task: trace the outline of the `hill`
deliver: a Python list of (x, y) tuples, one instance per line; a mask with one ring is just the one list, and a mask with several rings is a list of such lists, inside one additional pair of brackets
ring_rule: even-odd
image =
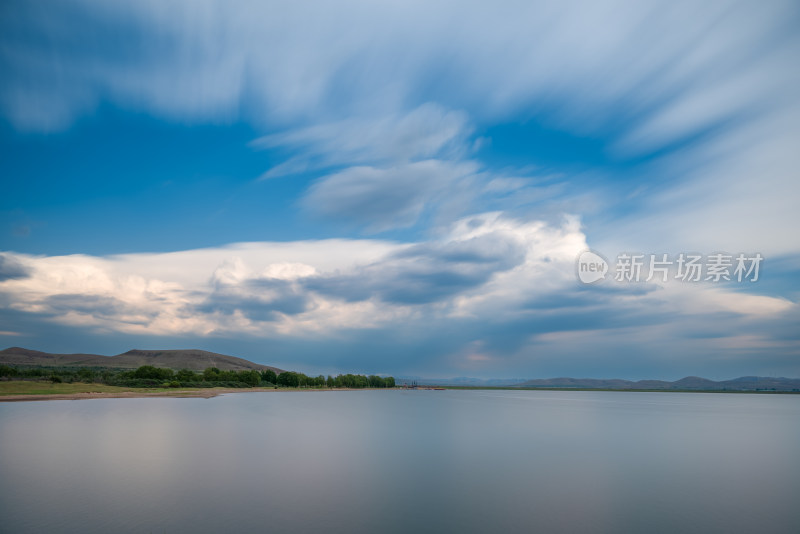
[(136, 349), (114, 356), (107, 356), (91, 354), (53, 354), (17, 347), (11, 347), (0, 352), (0, 364), (11, 365), (69, 367), (98, 367), (128, 369), (134, 369), (144, 365), (175, 369), (189, 369), (195, 371), (201, 371), (208, 367), (214, 367), (224, 370), (263, 370), (270, 369), (279, 374), (284, 371), (274, 367), (258, 364), (241, 358), (195, 349), (171, 350), (140, 350)]
[(699, 377), (691, 376), (673, 382), (657, 380), (648, 380), (632, 381), (617, 379), (586, 379), (564, 378), (541, 379), (529, 380), (518, 385), (524, 388), (580, 388), (622, 390), (639, 389), (666, 390), (688, 390), (707, 391), (711, 390), (750, 391), (800, 391), (800, 379), (764, 377), (741, 377), (736, 379), (723, 381), (714, 381)]

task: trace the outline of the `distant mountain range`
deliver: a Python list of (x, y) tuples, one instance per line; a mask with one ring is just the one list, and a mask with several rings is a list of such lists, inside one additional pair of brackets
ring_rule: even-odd
[(410, 383), (415, 382), (420, 385), (440, 385), (470, 387), (501, 387), (516, 386), (526, 381), (526, 379), (514, 379), (510, 378), (504, 379), (483, 379), (468, 377), (444, 378), (442, 379), (428, 378), (417, 376), (403, 376), (399, 377), (395, 376), (396, 381), (401, 385), (404, 383)]
[(263, 370), (270, 369), (279, 374), (284, 371), (274, 367), (257, 364), (241, 358), (194, 349), (182, 350), (133, 350), (114, 356), (107, 356), (91, 354), (53, 354), (17, 347), (11, 347), (0, 352), (0, 364), (11, 365), (69, 367), (98, 367), (132, 369), (145, 365), (151, 365), (155, 367), (200, 371), (212, 366), (223, 370)]
[(583, 388), (625, 390), (634, 389), (671, 390), (725, 390), (748, 391), (766, 390), (783, 391), (800, 391), (800, 379), (793, 378), (748, 376), (724, 381), (715, 381), (699, 377), (689, 376), (673, 382), (656, 380), (648, 380), (632, 381), (617, 379), (584, 379), (562, 378), (527, 380), (517, 386), (524, 388)]
[(426, 379), (421, 377), (397, 378), (398, 384), (413, 381), (426, 385), (460, 386), (465, 387), (498, 387), (531, 388), (562, 388), (624, 390), (675, 390), (722, 391), (726, 390), (743, 391), (800, 391), (800, 378), (784, 378), (748, 376), (724, 381), (715, 381), (699, 377), (690, 376), (676, 381), (647, 380), (633, 381), (618, 379), (597, 379), (585, 378), (579, 379), (566, 377), (545, 379), (522, 380), (508, 379), (481, 379), (461, 377), (448, 379)]
[[(525, 380), (519, 379), (480, 379), (463, 377), (448, 379), (427, 379), (420, 377), (395, 377), (398, 384), (415, 382), (421, 385), (463, 386), (470, 387), (511, 387), (523, 389), (571, 388), (580, 389), (634, 390), (761, 391), (800, 391), (800, 379), (749, 376), (723, 381), (714, 381), (692, 375), (676, 381), (647, 380), (633, 381), (620, 379), (558, 378)], [(107, 356), (91, 354), (53, 354), (17, 347), (0, 350), (0, 364), (11, 365), (64, 367), (98, 367), (134, 369), (144, 365), (167, 368), (201, 371), (208, 367), (216, 367), (222, 370), (263, 370), (270, 369), (279, 374), (285, 370), (255, 363), (241, 358), (194, 349), (176, 350), (133, 350), (114, 356)]]

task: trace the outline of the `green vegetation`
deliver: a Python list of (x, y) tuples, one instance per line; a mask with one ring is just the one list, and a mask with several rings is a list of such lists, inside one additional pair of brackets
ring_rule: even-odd
[(9, 381), (0, 381), (0, 395), (38, 395), (86, 393), (118, 393), (131, 390), (129, 388), (92, 383), (56, 383), (48, 381), (16, 380)]
[[(23, 368), (0, 365), (0, 379), (4, 384), (18, 382), (32, 382), (50, 388), (78, 383), (99, 385), (122, 388), (208, 388), (219, 387), (228, 388), (279, 387), (302, 388), (395, 388), (395, 381), (393, 377), (355, 375), (323, 376), (311, 377), (295, 372), (283, 372), (277, 375), (273, 370), (224, 371), (214, 367), (210, 367), (199, 373), (186, 369), (175, 371), (171, 369), (146, 365), (130, 371), (103, 368), (47, 367)], [(3, 388), (4, 394), (14, 394), (8, 392), (9, 388)]]
[(382, 377), (374, 375), (369, 376), (348, 374), (344, 375), (332, 376), (325, 377), (321, 375), (316, 377), (309, 377), (301, 373), (289, 372), (284, 372), (277, 376), (277, 384), (288, 387), (313, 387), (320, 388), (324, 387), (333, 388), (351, 388), (355, 389), (366, 388), (391, 388), (395, 387), (395, 381), (393, 377)]

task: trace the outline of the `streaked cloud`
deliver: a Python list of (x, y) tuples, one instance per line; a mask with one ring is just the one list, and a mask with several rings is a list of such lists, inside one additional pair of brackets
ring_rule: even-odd
[[(626, 369), (628, 377), (650, 369), (740, 366), (797, 370), (798, 297), (792, 271), (765, 274), (760, 286), (745, 289), (706, 284), (579, 287), (574, 280), (574, 258), (589, 246), (604, 253), (761, 252), (771, 265), (792, 264), (800, 257), (799, 212), (800, 124), (798, 5), (793, 1), (637, 2), (631, 0), (429, 3), (189, 1), (108, 2), (92, 0), (34, 3), (13, 0), (4, 4), (0, 25), (0, 113), (11, 136), (65, 135), (106, 108), (179, 125), (245, 125), (252, 130), (250, 149), (265, 163), (247, 178), (251, 203), (269, 195), (270, 206), (290, 206), (303, 229), (281, 241), (239, 243), (237, 235), (207, 241), (209, 247), (158, 253), (42, 255), (0, 253), (0, 336), (35, 331), (41, 340), (51, 324), (102, 335), (153, 336), (157, 339), (272, 340), (310, 365), (326, 366), (315, 341), (354, 365), (384, 353), (400, 368), (504, 372), (579, 369), (584, 376), (607, 369)], [(521, 133), (501, 148), (487, 132), (510, 124)], [(37, 195), (19, 188), (4, 210), (21, 210)], [(546, 158), (551, 139), (563, 143), (561, 158)], [(80, 173), (59, 170), (50, 180), (81, 180)], [(245, 202), (231, 194), (229, 210)], [(504, 149), (512, 152), (514, 163), (503, 161)], [(13, 225), (33, 226), (15, 215)], [(114, 183), (114, 172), (96, 181)]]
[(368, 118), (350, 118), (334, 123), (321, 124), (262, 137), (251, 142), (253, 147), (264, 149), (285, 148), (299, 153), (266, 172), (261, 178), (270, 178), (310, 170), (340, 165), (353, 165), (382, 163), (397, 165), (438, 157), (454, 159), (468, 151), (467, 140), (472, 131), (465, 112), (449, 111), (436, 104), (428, 103), (406, 113), (399, 113), (386, 117)]
[(373, 232), (394, 228), (411, 226), (415, 224), (427, 206), (452, 200), (449, 196), (477, 172), (476, 165), (468, 163), (451, 163), (434, 160), (426, 160), (387, 168), (363, 167), (352, 167), (338, 173), (322, 178), (313, 184), (303, 200), (304, 204), (311, 212), (330, 219), (362, 225)]

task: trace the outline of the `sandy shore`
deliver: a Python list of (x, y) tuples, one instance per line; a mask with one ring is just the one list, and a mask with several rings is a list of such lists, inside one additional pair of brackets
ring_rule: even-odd
[(380, 391), (375, 389), (332, 388), (308, 389), (283, 388), (279, 389), (269, 388), (210, 388), (202, 389), (151, 392), (145, 391), (139, 392), (135, 391), (113, 392), (88, 392), (64, 394), (38, 394), (8, 395), (0, 396), (0, 402), (42, 401), (55, 400), (78, 400), (112, 398), (145, 398), (149, 397), (194, 398), (211, 398), (230, 393), (279, 392), (289, 392), (293, 391), (312, 392), (335, 391)]

